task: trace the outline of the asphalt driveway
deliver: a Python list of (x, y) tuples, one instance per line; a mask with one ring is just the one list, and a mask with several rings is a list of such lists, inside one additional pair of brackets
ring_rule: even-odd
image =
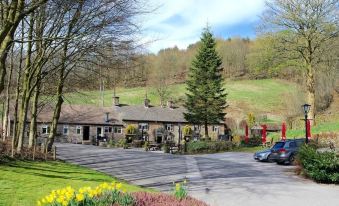
[(282, 166), (271, 163), (259, 163), (254, 161), (250, 153), (231, 152), (215, 154), (182, 156), (166, 154), (155, 152), (147, 152), (137, 149), (109, 149), (86, 145), (64, 144), (57, 144), (57, 154), (60, 159), (94, 169), (128, 181), (133, 184), (157, 189), (166, 192), (170, 192), (173, 187), (173, 182), (182, 180), (186, 177), (189, 181), (189, 194), (208, 203), (213, 206), (235, 206), (243, 205), (250, 206), (254, 205), (287, 206), (307, 206), (339, 206), (339, 186), (317, 184), (299, 177), (294, 174), (294, 168), (291, 166)]

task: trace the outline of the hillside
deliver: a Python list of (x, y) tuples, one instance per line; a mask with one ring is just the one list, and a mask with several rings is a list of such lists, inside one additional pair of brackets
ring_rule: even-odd
[[(297, 96), (299, 92), (298, 86), (293, 83), (281, 80), (271, 79), (264, 80), (252, 80), (228, 81), (224, 84), (228, 95), (227, 101), (230, 106), (227, 110), (228, 115), (240, 119), (244, 117), (248, 112), (252, 112), (256, 114), (268, 114), (271, 119), (276, 120), (281, 120), (281, 114), (286, 112), (287, 109), (286, 104), (286, 97), (292, 93)], [(147, 89), (147, 97), (151, 100), (151, 104), (155, 105), (159, 105), (160, 101), (155, 88), (146, 88), (139, 87), (135, 88), (118, 88), (116, 92), (120, 99), (120, 103), (133, 105), (142, 103)], [(101, 105), (101, 97), (99, 91), (83, 91), (78, 93), (69, 93), (65, 95), (66, 102), (70, 104), (82, 104)], [(185, 97), (186, 88), (184, 84), (178, 84), (169, 86), (172, 98), (180, 103)], [(104, 103), (106, 107), (112, 104), (112, 97), (113, 91), (109, 90), (104, 92)]]

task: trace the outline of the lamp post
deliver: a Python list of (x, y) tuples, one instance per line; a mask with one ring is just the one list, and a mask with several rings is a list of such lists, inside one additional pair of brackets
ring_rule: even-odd
[(305, 143), (308, 144), (308, 127), (307, 129), (308, 125), (307, 124), (308, 116), (309, 110), (310, 112), (311, 105), (307, 104), (303, 104), (305, 105), (302, 105), (305, 117), (305, 134), (306, 138)]

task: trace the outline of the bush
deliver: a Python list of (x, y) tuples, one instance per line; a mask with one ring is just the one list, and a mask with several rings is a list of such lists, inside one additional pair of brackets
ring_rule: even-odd
[(261, 137), (252, 137), (248, 139), (248, 143), (244, 143), (246, 142), (243, 140), (242, 141), (242, 145), (249, 146), (253, 147), (262, 145), (262, 141)]
[(300, 150), (298, 154), (299, 158), (300, 165), (305, 175), (313, 179), (318, 182), (325, 183), (332, 183), (339, 184), (339, 159), (334, 152), (322, 152), (324, 153), (317, 152), (315, 148), (305, 145)]
[(235, 135), (233, 139), (232, 138), (232, 143), (236, 145), (236, 146), (240, 146), (242, 140), (240, 136), (239, 135)]
[(142, 140), (133, 140), (132, 142), (132, 146), (138, 148), (139, 148), (143, 147), (144, 143), (144, 141)]
[(171, 195), (162, 193), (155, 193), (139, 192), (135, 192), (137, 193), (133, 193), (133, 195), (135, 202), (135, 206), (208, 206), (207, 204), (201, 201), (195, 199), (189, 196), (181, 200), (179, 200), (175, 197)]
[(223, 151), (227, 151), (232, 149), (233, 147), (233, 146), (232, 142), (222, 141), (193, 141), (187, 143), (187, 151), (189, 154), (206, 153), (211, 153)]
[(127, 126), (126, 129), (126, 134), (136, 134), (137, 130), (137, 129), (133, 124), (132, 126), (131, 124)]

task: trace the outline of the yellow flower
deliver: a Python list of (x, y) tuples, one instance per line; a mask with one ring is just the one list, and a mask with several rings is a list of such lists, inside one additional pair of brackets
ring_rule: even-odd
[(81, 193), (76, 195), (76, 200), (79, 202), (84, 200), (84, 195)]
[(187, 180), (185, 179), (183, 183), (186, 184), (187, 184)]
[(68, 206), (68, 202), (66, 201), (62, 201), (62, 206)]
[(53, 195), (50, 195), (46, 197), (47, 204), (48, 203), (52, 203), (54, 199)]
[(38, 200), (37, 202), (37, 206), (42, 206), (41, 202)]
[(179, 190), (181, 186), (180, 183), (176, 183), (176, 187), (175, 185), (176, 190)]
[(46, 203), (46, 201), (44, 197), (41, 201), (42, 204)]
[(118, 190), (122, 187), (122, 183), (118, 183), (117, 185), (116, 183), (116, 189), (118, 189)]

